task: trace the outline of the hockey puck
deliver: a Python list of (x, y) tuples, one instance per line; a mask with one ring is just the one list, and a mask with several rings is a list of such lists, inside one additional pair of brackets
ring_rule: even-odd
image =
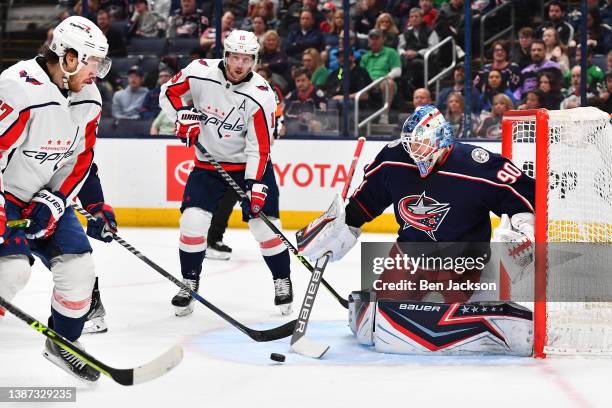
[(280, 362), (284, 362), (285, 360), (285, 355), (278, 353), (271, 353), (270, 355), (270, 359), (274, 361)]

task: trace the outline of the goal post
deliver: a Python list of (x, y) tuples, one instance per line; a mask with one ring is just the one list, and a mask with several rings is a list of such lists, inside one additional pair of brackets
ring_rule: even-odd
[[(612, 127), (609, 114), (592, 107), (555, 111), (543, 109), (505, 112), (502, 122), (502, 155), (510, 159), (524, 172), (536, 180), (535, 205), (535, 223), (536, 255), (533, 287), (534, 333), (534, 356), (545, 357), (547, 353), (574, 354), (612, 354), (612, 303), (608, 303), (612, 297), (612, 257), (608, 256), (608, 244), (612, 242)], [(573, 243), (568, 245), (585, 245), (580, 249), (586, 251), (585, 256), (597, 257), (595, 266), (585, 265), (578, 268), (578, 273), (585, 273), (584, 283), (576, 284), (577, 278), (570, 278), (574, 271), (570, 266), (558, 267), (559, 261), (552, 258), (551, 252), (559, 253), (559, 243)], [(586, 243), (604, 244), (593, 250)], [(591, 299), (588, 303), (580, 297)]]

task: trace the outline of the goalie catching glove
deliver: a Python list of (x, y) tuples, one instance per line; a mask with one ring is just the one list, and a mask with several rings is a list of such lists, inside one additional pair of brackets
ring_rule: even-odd
[(299, 253), (315, 261), (328, 252), (332, 253), (330, 261), (336, 261), (340, 259), (356, 244), (361, 233), (361, 229), (348, 226), (345, 221), (345, 210), (343, 202), (340, 196), (336, 195), (335, 199), (327, 211), (307, 226), (296, 233), (298, 248)]
[(533, 269), (535, 259), (534, 254), (535, 249), (534, 244), (535, 240), (534, 231), (534, 214), (530, 213), (518, 213), (509, 218), (507, 214), (503, 214), (499, 226), (494, 230), (492, 242), (502, 242), (501, 251), (501, 259), (503, 264), (510, 276), (512, 283), (520, 280), (524, 274)]

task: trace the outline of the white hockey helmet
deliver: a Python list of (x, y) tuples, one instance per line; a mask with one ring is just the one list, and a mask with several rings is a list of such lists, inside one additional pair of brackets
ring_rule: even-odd
[(227, 53), (231, 52), (250, 55), (253, 55), (254, 59), (253, 67), (258, 63), (258, 59), (260, 46), (259, 42), (255, 34), (249, 31), (239, 30), (232, 30), (224, 41), (224, 63), (227, 64)]
[[(108, 48), (108, 42), (105, 36), (99, 28), (92, 21), (80, 16), (71, 16), (62, 21), (53, 31), (53, 38), (48, 47), (60, 58), (60, 67), (62, 71), (67, 77), (76, 74), (83, 66), (88, 64), (89, 58), (93, 57), (99, 60), (97, 75), (101, 79), (109, 72), (111, 65), (111, 61), (107, 56)], [(77, 68), (74, 72), (66, 72), (61, 62), (69, 49), (76, 50), (79, 61)]]

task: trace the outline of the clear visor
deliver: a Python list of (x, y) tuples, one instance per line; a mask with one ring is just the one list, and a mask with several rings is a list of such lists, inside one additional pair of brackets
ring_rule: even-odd
[(226, 63), (230, 65), (233, 68), (239, 68), (247, 70), (253, 68), (256, 60), (256, 56), (251, 54), (247, 54), (231, 52), (226, 52)]
[(94, 72), (96, 72), (96, 76), (99, 78), (104, 78), (109, 72), (112, 65), (112, 60), (107, 57), (101, 58), (92, 56), (87, 59), (87, 62), (85, 62), (85, 66)]

